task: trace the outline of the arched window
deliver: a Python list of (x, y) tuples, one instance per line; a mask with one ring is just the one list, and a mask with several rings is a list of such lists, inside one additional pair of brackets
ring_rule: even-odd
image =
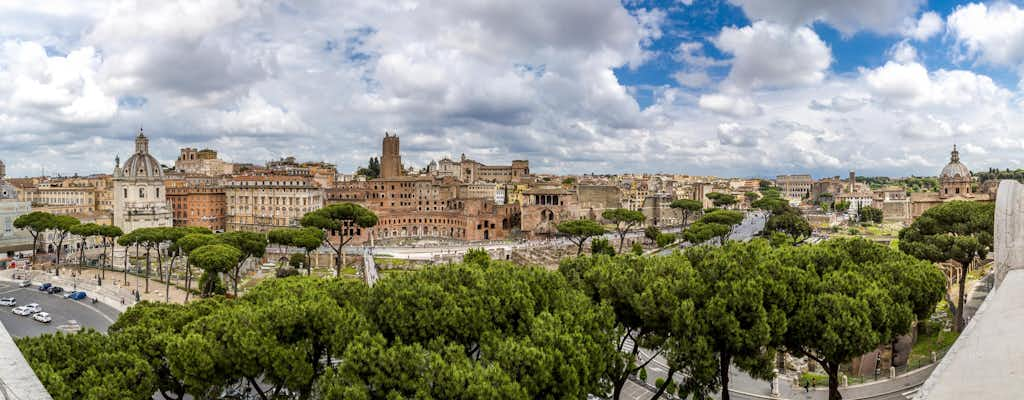
[(139, 198), (145, 198), (144, 190), (143, 188), (139, 188)]
[(160, 196), (160, 189), (158, 188), (156, 188), (156, 196), (154, 197), (159, 198)]

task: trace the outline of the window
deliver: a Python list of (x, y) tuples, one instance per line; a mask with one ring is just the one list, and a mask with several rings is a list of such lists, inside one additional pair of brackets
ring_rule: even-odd
[(124, 188), (123, 191), (123, 197), (126, 198), (127, 198), (128, 194), (127, 188)]
[(143, 188), (139, 188), (139, 198), (145, 198), (144, 190)]

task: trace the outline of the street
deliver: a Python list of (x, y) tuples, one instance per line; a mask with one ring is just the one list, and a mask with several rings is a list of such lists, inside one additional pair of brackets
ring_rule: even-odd
[(39, 282), (33, 282), (32, 286), (20, 289), (15, 282), (0, 282), (0, 297), (15, 297), (18, 306), (37, 303), (42, 307), (43, 311), (49, 313), (54, 321), (45, 324), (38, 322), (27, 316), (19, 316), (12, 313), (13, 307), (0, 307), (0, 321), (11, 335), (16, 338), (39, 335), (61, 331), (68, 332), (87, 327), (103, 332), (116, 320), (119, 314), (115, 309), (101, 303), (92, 303), (87, 299), (78, 301), (63, 298), (63, 294), (49, 294), (37, 290)]

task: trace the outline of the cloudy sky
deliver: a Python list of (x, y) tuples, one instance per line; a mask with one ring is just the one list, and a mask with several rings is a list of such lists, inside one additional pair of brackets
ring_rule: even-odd
[(211, 147), (233, 162), (260, 162), (288, 155), (334, 163), (348, 173), (377, 153), (385, 130), (399, 133), (406, 165), (422, 166), (431, 159), (462, 154), (493, 164), (526, 157), (535, 171), (560, 173), (657, 172), (754, 176), (799, 172), (833, 176), (855, 168), (861, 175), (936, 175), (956, 142), (971, 169), (1021, 167), (1024, 151), (1024, 6), (1010, 2), (962, 2), (931, 0), (494, 0), (163, 0), (157, 1), (11, 0), (0, 2), (0, 156), (13, 176), (106, 172), (112, 169), (114, 155), (130, 156), (132, 136), (143, 125), (156, 157), (171, 164), (180, 147)]

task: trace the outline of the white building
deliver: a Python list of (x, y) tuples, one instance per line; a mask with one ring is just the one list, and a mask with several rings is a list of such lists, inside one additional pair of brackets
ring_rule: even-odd
[(159, 163), (148, 151), (148, 141), (141, 129), (135, 140), (135, 153), (121, 166), (118, 157), (113, 174), (113, 224), (127, 233), (139, 228), (150, 227), (172, 227), (172, 212), (166, 197), (163, 171)]

